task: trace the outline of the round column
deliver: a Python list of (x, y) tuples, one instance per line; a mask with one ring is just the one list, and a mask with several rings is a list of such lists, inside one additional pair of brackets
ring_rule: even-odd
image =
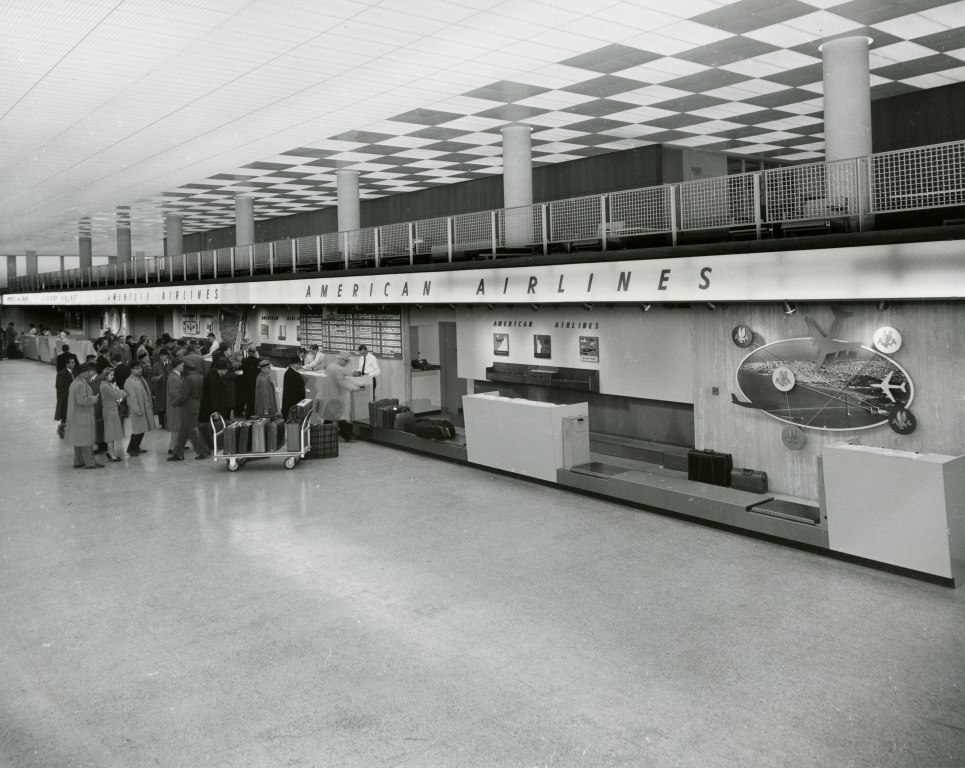
[(33, 275), (34, 276), (38, 275), (39, 271), (38, 262), (38, 256), (36, 251), (28, 250), (26, 253), (26, 262), (25, 264), (26, 268), (25, 273), (29, 276)]
[(830, 41), (820, 47), (823, 57), (823, 77), (826, 160), (830, 162), (869, 155), (872, 151), (871, 114), (870, 102), (869, 37), (849, 37)]
[(336, 170), (337, 186), (337, 209), (338, 231), (343, 232), (361, 229), (360, 220), (359, 172), (352, 170)]
[(9, 286), (11, 278), (17, 278), (17, 257), (14, 255), (6, 255), (6, 265), (7, 285)]
[(533, 201), (532, 186), (531, 127), (523, 125), (514, 124), (503, 127), (502, 132), (504, 199), (504, 208), (510, 208), (531, 205)]
[(131, 230), (130, 226), (124, 225), (118, 225), (116, 231), (117, 253), (117, 259), (118, 263), (123, 264), (132, 261), (131, 240)]
[(254, 198), (248, 195), (238, 195), (235, 199), (235, 207), (236, 219), (235, 223), (236, 235), (236, 246), (242, 246), (254, 245), (255, 236), (254, 213)]
[(176, 214), (165, 214), (165, 222), (166, 256), (177, 256), (183, 254), (183, 216)]
[(92, 267), (92, 237), (88, 234), (81, 234), (78, 238), (79, 264), (80, 269), (89, 269)]

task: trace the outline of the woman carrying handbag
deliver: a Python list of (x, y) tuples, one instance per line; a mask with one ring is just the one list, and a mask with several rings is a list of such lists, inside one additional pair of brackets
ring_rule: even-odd
[(124, 438), (123, 417), (127, 416), (126, 393), (115, 384), (115, 372), (113, 368), (108, 368), (102, 373), (99, 392), (101, 397), (104, 428), (104, 441), (107, 445), (107, 459), (112, 462), (122, 461), (119, 455), (119, 447)]

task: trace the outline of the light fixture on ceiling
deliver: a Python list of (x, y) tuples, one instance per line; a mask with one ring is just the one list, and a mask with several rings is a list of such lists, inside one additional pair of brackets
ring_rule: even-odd
[(539, 305), (535, 304), (536, 303), (533, 303), (529, 304), (530, 307), (534, 312), (539, 310)]
[(414, 305), (417, 310), (422, 310), (423, 306), (422, 304), (416, 304)]
[(651, 308), (651, 304), (645, 303), (640, 303), (639, 308), (644, 312), (649, 312)]
[(494, 310), (494, 305), (490, 303), (488, 303), (485, 305), (487, 309), (491, 311)]
[(449, 305), (446, 305), (449, 310), (456, 310), (456, 305), (452, 304), (447, 304)]
[(793, 315), (797, 311), (797, 307), (792, 303), (788, 301), (783, 301), (783, 308), (784, 314), (788, 316)]
[(890, 306), (889, 302), (885, 300), (877, 301), (877, 310), (882, 311), (888, 310)]
[(714, 303), (710, 302), (706, 302), (705, 304), (708, 309), (708, 310), (713, 311), (716, 309), (716, 305)]
[(593, 307), (593, 305), (589, 303), (582, 303), (581, 305), (584, 310), (588, 311), (592, 311)]

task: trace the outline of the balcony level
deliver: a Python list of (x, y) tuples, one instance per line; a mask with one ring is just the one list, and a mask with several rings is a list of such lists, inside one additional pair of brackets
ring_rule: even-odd
[(480, 267), (505, 259), (504, 267), (536, 262), (652, 259), (715, 253), (725, 254), (965, 238), (965, 140), (883, 153), (842, 161), (791, 166), (547, 202), (519, 208), (499, 209), (225, 248), (10, 278), (7, 293), (48, 292), (122, 286), (285, 278), (370, 271), (397, 272)]

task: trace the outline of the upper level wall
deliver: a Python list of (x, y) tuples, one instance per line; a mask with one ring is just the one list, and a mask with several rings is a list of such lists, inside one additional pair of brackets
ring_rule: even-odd
[(877, 153), (960, 140), (965, 139), (965, 82), (941, 87), (872, 101), (872, 120), (873, 152)]

